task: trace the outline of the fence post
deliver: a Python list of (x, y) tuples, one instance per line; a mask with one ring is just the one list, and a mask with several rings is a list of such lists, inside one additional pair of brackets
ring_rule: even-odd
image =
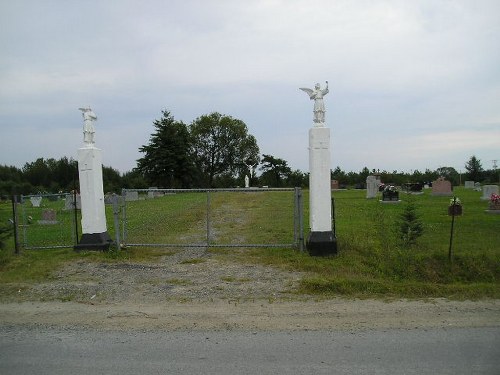
[[(455, 210), (452, 210), (452, 215), (451, 228), (449, 245), (448, 258), (448, 259), (451, 265), (452, 262), (452, 248), (453, 234), (454, 228), (455, 214)], [(453, 206), (455, 206), (456, 201), (456, 197), (454, 197), (453, 200)]]
[(113, 209), (114, 225), (116, 244), (117, 250), (120, 250), (120, 234), (119, 215), (120, 211), (119, 200), (119, 196), (115, 193), (113, 193), (112, 198)]
[(127, 202), (126, 198), (127, 194), (127, 189), (122, 189), (123, 208), (122, 211), (122, 243), (124, 248), (127, 240)]
[(298, 213), (299, 215), (298, 206), (298, 187), (294, 187), (294, 196), (293, 217), (293, 231), (294, 239), (293, 239), (295, 247), (299, 247), (298, 240), (298, 236), (299, 238), (298, 231)]
[(303, 252), (304, 250), (304, 238), (303, 217), (303, 200), (302, 189), (300, 188), (296, 188), (296, 199), (297, 209), (296, 207), (298, 223), (299, 247), (299, 251)]
[(207, 242), (207, 250), (210, 246), (210, 235), (211, 237), (210, 228), (210, 190), (207, 190)]
[(79, 240), (78, 223), (78, 217), (77, 198), (77, 191), (75, 186), (74, 185), (73, 194), (73, 215), (75, 234), (75, 240), (74, 244), (77, 245)]
[(19, 254), (19, 248), (18, 229), (17, 231), (18, 226), (18, 222), (17, 205), (18, 196), (16, 195), (12, 195), (12, 202), (13, 218), (14, 234), (15, 250), (15, 254)]

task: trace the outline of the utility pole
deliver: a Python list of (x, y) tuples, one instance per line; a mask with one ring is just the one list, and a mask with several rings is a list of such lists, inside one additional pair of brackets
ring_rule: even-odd
[[(494, 171), (497, 171), (497, 161), (499, 160), (494, 159), (496, 160), (492, 160), (493, 166)], [(500, 172), (499, 174), (499, 184), (500, 182)]]

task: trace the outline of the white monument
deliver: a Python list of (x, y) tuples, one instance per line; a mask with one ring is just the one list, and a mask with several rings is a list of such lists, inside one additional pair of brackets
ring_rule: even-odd
[(102, 159), (101, 150), (95, 147), (95, 143), (94, 132), (95, 134), (94, 121), (98, 120), (94, 112), (89, 107), (78, 109), (82, 111), (84, 122), (83, 130), (84, 140), (84, 146), (78, 150), (78, 165), (79, 173), (82, 225), (82, 235), (79, 243), (75, 246), (75, 250), (107, 250), (112, 242), (107, 230), (106, 222), (102, 172)]
[(33, 196), (30, 198), (30, 202), (31, 202), (33, 207), (40, 207), (42, 200), (42, 196)]
[(499, 194), (499, 186), (497, 185), (485, 185), (482, 187), (483, 195), (481, 198), (483, 200), (490, 200), (492, 194)]
[(367, 199), (376, 198), (378, 191), (379, 191), (380, 181), (376, 176), (370, 175), (366, 177), (367, 193), (366, 197)]
[(465, 189), (474, 189), (474, 181), (465, 181)]
[(250, 182), (248, 175), (246, 175), (245, 178), (245, 188), (249, 188), (250, 187), (250, 183), (249, 180)]
[(328, 82), (326, 82), (326, 86), (323, 90), (318, 82), (315, 86), (315, 89), (299, 88), (308, 94), (311, 100), (314, 100), (313, 115), (313, 125), (309, 132), (309, 159), (310, 175), (309, 179), (310, 201), (310, 233), (307, 240), (307, 249), (311, 255), (324, 255), (335, 254), (337, 251), (337, 243), (335, 235), (332, 230), (331, 172), (330, 141), (330, 129), (325, 126), (325, 106), (322, 98), (329, 92), (328, 87)]

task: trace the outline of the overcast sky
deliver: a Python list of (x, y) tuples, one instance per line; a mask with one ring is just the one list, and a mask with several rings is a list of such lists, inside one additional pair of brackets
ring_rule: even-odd
[(90, 106), (98, 116), (95, 145), (103, 150), (103, 164), (123, 172), (131, 170), (142, 155), (137, 149), (149, 142), (154, 120), (161, 118), (161, 110), (168, 109), (175, 118), (189, 124), (199, 116), (216, 111), (243, 120), (257, 140), (261, 153), (285, 159), (293, 169), (308, 171), (308, 131), (312, 125), (312, 101), (299, 88), (329, 81), (330, 92), (325, 98), (327, 126), (331, 129), (332, 170), (339, 165), (344, 171), (358, 171), (364, 168), (408, 172), (450, 166), (462, 171), (473, 154), (480, 159), (484, 168), (492, 168), (492, 160), (500, 160), (500, 0), (447, 1), (265, 0), (156, 0), (98, 0), (0, 0), (0, 164), (20, 167), (39, 158), (76, 157), (77, 149), (83, 145), (81, 106)]

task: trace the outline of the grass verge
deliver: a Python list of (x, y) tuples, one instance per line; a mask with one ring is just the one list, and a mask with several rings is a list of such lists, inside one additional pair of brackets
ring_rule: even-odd
[[(423, 225), (424, 232), (415, 245), (409, 246), (400, 243), (394, 228), (404, 205), (382, 205), (376, 199), (366, 200), (364, 191), (355, 190), (335, 192), (337, 233), (339, 252), (336, 257), (316, 258), (289, 248), (214, 248), (209, 250), (218, 257), (228, 260), (258, 263), (304, 273), (298, 292), (326, 297), (343, 296), (360, 298), (377, 297), (413, 298), (440, 297), (461, 299), (500, 298), (500, 215), (485, 214), (487, 202), (480, 200), (481, 193), (456, 187), (455, 193), (463, 203), (463, 215), (455, 218), (451, 262), (448, 257), (451, 229), (451, 219), (446, 212), (450, 197), (434, 197), (428, 191), (418, 196), (401, 195), (402, 200), (412, 199)], [(217, 193), (212, 196), (214, 241), (230, 243), (232, 238), (245, 238), (251, 242), (277, 240), (286, 242), (291, 235), (292, 217), (281, 217), (284, 211), (292, 212), (293, 199), (283, 193)], [(24, 251), (18, 256), (13, 255), (13, 244), (7, 241), (7, 249), (0, 251), (0, 283), (41, 281), (50, 278), (53, 270), (65, 263), (84, 258), (90, 261), (119, 262), (155, 261), (158, 257), (181, 251), (138, 247), (105, 253), (76, 253), (71, 249), (60, 250)], [(146, 210), (137, 206), (131, 220), (138, 230), (139, 240), (146, 238), (160, 242), (181, 239), (204, 238), (206, 198), (198, 194), (179, 197), (173, 196), (146, 202)], [(0, 204), (0, 219), (5, 222), (9, 216), (10, 204)], [(184, 263), (197, 263), (204, 259), (189, 259)], [(308, 225), (307, 208), (304, 216), (306, 229)], [(307, 191), (303, 199), (307, 203)]]

